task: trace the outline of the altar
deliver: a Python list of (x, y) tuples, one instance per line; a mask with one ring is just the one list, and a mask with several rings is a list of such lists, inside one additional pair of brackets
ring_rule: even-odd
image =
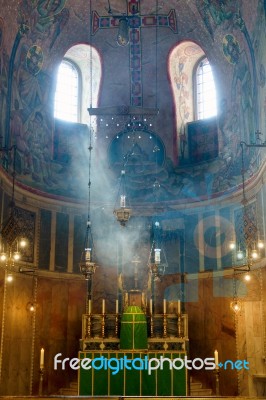
[[(83, 348), (79, 353), (80, 366), (78, 380), (79, 396), (186, 396), (188, 392), (188, 375), (183, 361), (187, 353), (187, 342), (185, 316), (168, 314), (155, 314), (147, 316), (139, 306), (128, 306), (122, 314), (121, 319), (116, 315), (109, 319), (106, 314), (98, 315), (88, 315), (83, 325), (85, 337), (81, 344)], [(106, 336), (106, 329), (109, 323), (118, 324), (112, 329), (108, 329), (108, 332), (117, 332), (118, 337)], [(94, 317), (100, 323), (101, 330), (95, 334), (92, 330)]]
[[(185, 352), (149, 352), (145, 351), (139, 352), (110, 351), (96, 352), (80, 352), (79, 355), (80, 360), (87, 358), (93, 360), (97, 359), (97, 369), (92, 368), (87, 370), (82, 368), (79, 371), (79, 396), (187, 396), (187, 371), (185, 367), (179, 369), (169, 368), (169, 362), (164, 362), (162, 370), (159, 365), (160, 358), (173, 360), (176, 359), (184, 359)], [(112, 359), (118, 360), (118, 368), (115, 370), (115, 363), (112, 364), (112, 369), (108, 367), (108, 362), (104, 361)], [(119, 368), (119, 364), (122, 365), (121, 361), (125, 358), (131, 363), (127, 363), (127, 368)], [(149, 371), (147, 360), (153, 360), (151, 367), (157, 368)], [(157, 364), (153, 359), (159, 360)], [(139, 362), (143, 359), (143, 363)], [(144, 366), (144, 370), (140, 368)], [(146, 366), (145, 363), (145, 356), (146, 358)], [(178, 367), (181, 366), (179, 362)]]

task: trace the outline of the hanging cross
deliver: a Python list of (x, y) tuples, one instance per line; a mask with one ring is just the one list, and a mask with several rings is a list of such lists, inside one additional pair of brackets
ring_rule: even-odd
[[(130, 59), (130, 93), (131, 103), (129, 107), (117, 107), (119, 108), (118, 112), (124, 114), (158, 114), (158, 109), (141, 109), (143, 104), (142, 83), (142, 72), (141, 41), (141, 28), (150, 27), (168, 27), (175, 33), (177, 33), (177, 26), (176, 13), (173, 8), (167, 15), (140, 15), (140, 0), (128, 0), (128, 6), (127, 15), (103, 16), (99, 16), (96, 11), (92, 11), (91, 28), (92, 36), (100, 29), (118, 28), (121, 19), (127, 19), (129, 35)], [(104, 110), (96, 112), (97, 109), (89, 109), (90, 115), (97, 115), (102, 114)], [(107, 107), (104, 113), (111, 113), (109, 107)]]

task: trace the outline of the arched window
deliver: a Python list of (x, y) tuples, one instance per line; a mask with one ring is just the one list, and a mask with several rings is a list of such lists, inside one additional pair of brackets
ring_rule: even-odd
[(199, 62), (196, 68), (195, 75), (195, 93), (196, 119), (203, 119), (216, 116), (217, 112), (216, 99), (216, 93), (214, 80), (211, 65), (206, 57)]
[(55, 118), (61, 119), (66, 121), (75, 122), (79, 122), (80, 86), (80, 75), (78, 69), (74, 63), (70, 61), (64, 59), (61, 63), (58, 70), (56, 89), (55, 96), (54, 110), (54, 114)]
[(57, 77), (54, 107), (54, 114), (55, 118), (67, 121), (93, 125), (96, 132), (97, 129), (95, 116), (90, 117), (88, 111), (88, 107), (97, 107), (101, 78), (101, 62), (99, 54), (97, 50), (91, 46), (86, 44), (78, 44), (71, 47), (65, 54), (58, 71)]
[[(205, 119), (217, 116), (216, 97), (216, 92), (214, 80), (211, 67), (204, 51), (198, 44), (190, 41), (183, 41), (173, 48), (169, 55), (169, 72), (175, 110), (175, 129), (174, 144), (173, 148), (174, 152), (174, 157), (181, 163), (191, 162), (191, 149), (192, 143), (188, 128), (193, 124), (197, 124), (199, 120)], [(213, 118), (213, 124), (215, 124), (215, 118)], [(212, 124), (210, 120), (207, 124)], [(204, 122), (200, 120), (199, 124)]]

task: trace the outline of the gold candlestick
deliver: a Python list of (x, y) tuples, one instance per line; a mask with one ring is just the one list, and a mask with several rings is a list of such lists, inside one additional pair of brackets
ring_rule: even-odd
[(151, 338), (154, 337), (154, 332), (153, 317), (151, 313), (150, 316), (150, 334)]
[(91, 318), (91, 314), (88, 315), (87, 331), (87, 337), (90, 338), (91, 336), (91, 329), (92, 323)]
[(214, 371), (215, 377), (215, 384), (216, 392), (216, 396), (220, 396), (220, 386), (219, 379), (220, 371), (218, 367), (216, 367)]
[(164, 338), (167, 337), (167, 320), (166, 315), (164, 312), (163, 319), (163, 336)]
[(118, 324), (119, 320), (119, 315), (120, 314), (116, 313), (115, 318), (115, 336), (118, 337), (118, 336), (119, 322)]
[(179, 313), (178, 315), (177, 328), (178, 337), (182, 337), (182, 323), (181, 314)]
[(43, 379), (44, 371), (44, 367), (40, 367), (39, 372), (39, 396), (42, 396), (43, 394)]
[(103, 312), (102, 317), (101, 328), (102, 338), (106, 337), (105, 336), (105, 315)]

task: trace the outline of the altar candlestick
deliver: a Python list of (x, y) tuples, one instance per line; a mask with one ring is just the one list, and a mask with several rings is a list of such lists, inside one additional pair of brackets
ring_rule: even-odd
[(181, 304), (180, 300), (178, 300), (177, 305), (177, 310), (178, 314), (181, 314)]
[(217, 370), (219, 368), (218, 363), (219, 365), (218, 352), (216, 349), (214, 352), (214, 357)]
[(43, 369), (44, 367), (44, 350), (45, 349), (41, 348), (40, 355), (40, 369)]
[(163, 313), (166, 314), (166, 299), (164, 299), (163, 302)]

